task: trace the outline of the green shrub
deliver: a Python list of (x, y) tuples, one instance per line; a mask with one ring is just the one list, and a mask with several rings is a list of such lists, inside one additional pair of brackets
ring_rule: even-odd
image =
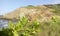
[[(31, 22), (29, 21), (27, 17), (23, 17), (23, 18), (19, 20), (21, 21), (19, 21), (15, 24), (10, 21), (10, 22), (8, 26), (8, 28), (4, 29), (3, 28), (1, 32), (0, 30), (0, 36), (60, 36), (60, 27), (59, 29), (60, 25), (60, 17), (56, 16), (53, 16), (51, 20), (47, 22), (44, 22), (42, 23), (36, 20)], [(41, 33), (41, 31), (42, 31), (42, 32)]]
[[(1, 33), (2, 35), (0, 36), (5, 36), (5, 35), (8, 36), (36, 36), (39, 31), (40, 34), (40, 31), (39, 24), (40, 26), (39, 22), (36, 21), (36, 20), (32, 22), (29, 21), (27, 17), (22, 17), (24, 18), (20, 19), (20, 21), (19, 21), (15, 24), (10, 21), (8, 27), (8, 28), (2, 30)], [(4, 35), (3, 34), (4, 32)]]

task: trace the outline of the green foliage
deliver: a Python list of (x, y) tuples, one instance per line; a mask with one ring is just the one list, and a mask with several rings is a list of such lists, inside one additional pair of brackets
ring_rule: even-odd
[(9, 28), (4, 29), (3, 28), (0, 32), (1, 35), (0, 36), (56, 36), (60, 36), (60, 27), (59, 29), (60, 25), (60, 17), (56, 16), (53, 16), (51, 20), (47, 22), (44, 22), (42, 23), (36, 20), (35, 20), (31, 22), (29, 21), (27, 17), (23, 17), (23, 18), (19, 20), (21, 21), (19, 21), (15, 24), (10, 21), (8, 27)]
[(25, 8), (30, 8), (28, 9), (32, 8), (36, 8), (36, 7), (32, 5), (29, 5)]
[(13, 36), (12, 29), (7, 29), (9, 28), (5, 29), (2, 29), (2, 31), (0, 31), (0, 36)]
[[(20, 19), (20, 21), (19, 21), (15, 24), (10, 21), (8, 27), (8, 28), (2, 30), (1, 33), (2, 35), (1, 36), (36, 36), (37, 34), (35, 33), (39, 32), (40, 34), (40, 30), (39, 25), (40, 25), (38, 21), (34, 20), (36, 21), (30, 22), (29, 21), (27, 17), (22, 17), (24, 18)], [(4, 35), (3, 34), (4, 32)]]

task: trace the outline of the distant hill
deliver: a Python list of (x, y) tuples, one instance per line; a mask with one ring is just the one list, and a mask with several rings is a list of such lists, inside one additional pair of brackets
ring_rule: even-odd
[(42, 19), (46, 19), (48, 17), (49, 18), (53, 16), (54, 15), (60, 15), (60, 4), (56, 4), (52, 5), (47, 5), (37, 6), (33, 6), (31, 5), (19, 8), (18, 8), (10, 13), (5, 14), (4, 17), (4, 18), (13, 19), (19, 19), (19, 17), (26, 16), (30, 19), (32, 20), (42, 17)]

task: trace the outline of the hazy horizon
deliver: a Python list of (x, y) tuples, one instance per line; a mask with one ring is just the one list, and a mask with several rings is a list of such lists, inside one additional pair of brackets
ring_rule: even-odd
[(0, 0), (0, 15), (2, 15), (6, 13), (8, 13), (16, 9), (17, 8), (24, 6), (33, 5), (38, 5), (51, 4), (60, 4), (60, 0)]

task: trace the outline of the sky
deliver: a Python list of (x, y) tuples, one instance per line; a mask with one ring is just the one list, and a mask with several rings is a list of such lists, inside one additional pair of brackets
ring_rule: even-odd
[(32, 5), (38, 5), (51, 4), (60, 4), (60, 0), (0, 0), (0, 15), (3, 15), (7, 13), (11, 12), (16, 9), (23, 6)]

